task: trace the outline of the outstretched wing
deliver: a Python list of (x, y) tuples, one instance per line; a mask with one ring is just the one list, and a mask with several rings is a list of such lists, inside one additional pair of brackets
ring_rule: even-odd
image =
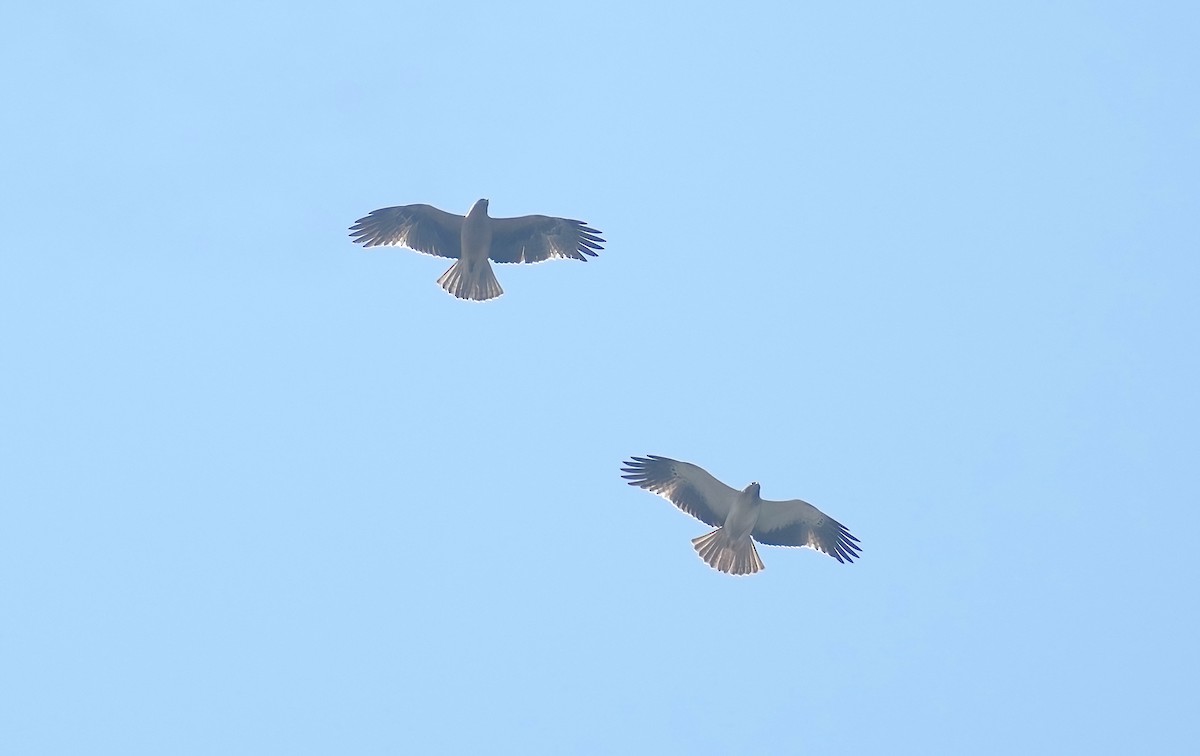
[(738, 491), (724, 484), (698, 466), (654, 455), (646, 457), (632, 457), (621, 469), (630, 485), (637, 486), (664, 497), (684, 512), (711, 526), (720, 526), (724, 524)]
[(843, 525), (829, 517), (810, 504), (801, 500), (779, 501), (763, 500), (756, 525), (751, 534), (755, 541), (768, 545), (774, 545), (812, 548), (823, 552), (841, 562), (852, 562), (859, 557), (860, 547), (857, 539)]
[(430, 205), (416, 204), (378, 209), (357, 220), (350, 230), (353, 241), (367, 247), (386, 245), (401, 245), (425, 254), (457, 259), (461, 257), (461, 228), (465, 217), (443, 211)]
[(596, 257), (605, 240), (599, 236), (599, 232), (580, 221), (539, 215), (492, 219), (492, 240), (489, 258), (498, 263), (535, 263), (555, 258), (567, 258), (586, 261), (588, 256)]

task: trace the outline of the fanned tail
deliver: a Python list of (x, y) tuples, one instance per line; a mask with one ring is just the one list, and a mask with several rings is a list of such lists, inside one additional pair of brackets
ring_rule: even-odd
[(723, 527), (719, 527), (711, 532), (692, 540), (693, 546), (703, 560), (712, 567), (722, 572), (735, 575), (748, 575), (758, 572), (765, 567), (758, 555), (754, 542), (748, 535), (731, 544)]
[(484, 259), (473, 265), (464, 259), (460, 259), (437, 280), (440, 286), (449, 293), (457, 298), (478, 301), (486, 301), (500, 296), (503, 292), (488, 260)]

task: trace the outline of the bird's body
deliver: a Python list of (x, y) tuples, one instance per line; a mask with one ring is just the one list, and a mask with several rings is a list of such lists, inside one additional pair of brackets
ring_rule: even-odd
[(762, 501), (759, 495), (759, 483), (752, 483), (745, 490), (735, 493), (722, 526), (692, 541), (693, 545), (704, 561), (720, 571), (736, 574), (751, 574), (764, 568), (751, 536), (760, 514)]
[(483, 200), (475, 203), (465, 217), (462, 227), (461, 236), (463, 259), (478, 261), (486, 260), (492, 241), (492, 230), (490, 220), (487, 214), (487, 201)]
[(460, 237), (460, 259), (437, 281), (446, 291), (459, 298), (481, 301), (498, 297), (503, 293), (488, 261), (493, 235), (491, 221), (487, 214), (487, 200), (479, 200), (472, 207), (462, 222)]
[(379, 209), (360, 219), (351, 228), (351, 238), (367, 247), (382, 245), (401, 245), (426, 254), (458, 259), (439, 279), (438, 283), (449, 293), (458, 298), (479, 301), (493, 299), (503, 293), (489, 262), (506, 263), (533, 263), (555, 258), (566, 258), (586, 261), (589, 256), (596, 256), (604, 241), (596, 230), (579, 221), (540, 215), (523, 216), (514, 218), (491, 218), (488, 214), (488, 199), (479, 199), (464, 217), (424, 204), (398, 206)]
[(759, 495), (759, 483), (752, 483), (745, 489), (734, 496), (730, 510), (723, 525), (729, 539), (734, 543), (750, 535), (757, 522), (761, 507), (762, 500)]
[(765, 568), (755, 548), (755, 541), (768, 545), (805, 546), (819, 550), (842, 562), (852, 562), (859, 554), (858, 541), (846, 528), (803, 500), (773, 501), (761, 499), (761, 486), (756, 481), (740, 491), (724, 484), (698, 466), (650, 454), (646, 457), (634, 457), (624, 463), (623, 476), (631, 485), (640, 487), (666, 498), (687, 514), (715, 527), (713, 531), (692, 541), (694, 547), (703, 560), (717, 570), (736, 575), (752, 574)]

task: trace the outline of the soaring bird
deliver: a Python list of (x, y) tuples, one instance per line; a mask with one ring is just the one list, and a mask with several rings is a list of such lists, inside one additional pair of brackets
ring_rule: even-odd
[(581, 221), (541, 215), (533, 215), (510, 218), (492, 218), (488, 216), (489, 199), (478, 199), (465, 216), (446, 212), (430, 205), (416, 204), (378, 209), (357, 220), (350, 230), (352, 239), (366, 247), (385, 245), (401, 245), (422, 253), (458, 260), (437, 280), (443, 289), (457, 298), (482, 301), (499, 297), (503, 292), (492, 270), (489, 260), (499, 263), (535, 263), (554, 258), (568, 258), (584, 261), (597, 255), (604, 242), (597, 231)]
[(726, 485), (698, 466), (655, 455), (634, 457), (623, 463), (622, 475), (629, 483), (664, 497), (684, 512), (716, 529), (691, 541), (695, 549), (706, 563), (719, 571), (735, 575), (753, 574), (764, 568), (753, 541), (769, 545), (808, 547), (822, 551), (840, 562), (851, 562), (860, 555), (858, 541), (845, 527), (803, 500), (775, 501), (760, 498), (760, 483), (752, 482), (741, 492)]

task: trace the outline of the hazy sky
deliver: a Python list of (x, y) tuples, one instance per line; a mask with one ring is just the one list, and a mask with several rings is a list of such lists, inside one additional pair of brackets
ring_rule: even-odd
[[(0, 222), (0, 384), (0, 733), (10, 754), (781, 753), (933, 754), (1184, 753), (1198, 741), (1197, 577), (1200, 272), (1200, 11), (1194, 3), (1016, 2), (650, 4), (108, 2), (0, 10)], [(375, 207), (423, 202), (462, 214), (482, 196), (495, 216), (541, 213), (582, 219), (605, 233), (608, 248), (594, 261), (496, 268), (506, 295), (487, 304), (456, 301), (434, 283), (448, 263), (401, 249), (359, 249), (346, 228)], [(736, 488), (761, 480), (765, 498), (805, 498), (847, 525), (862, 542), (862, 560), (846, 566), (813, 551), (762, 547), (765, 572), (738, 580), (705, 567), (688, 542), (708, 528), (618, 477), (623, 458), (650, 453), (696, 462)]]

